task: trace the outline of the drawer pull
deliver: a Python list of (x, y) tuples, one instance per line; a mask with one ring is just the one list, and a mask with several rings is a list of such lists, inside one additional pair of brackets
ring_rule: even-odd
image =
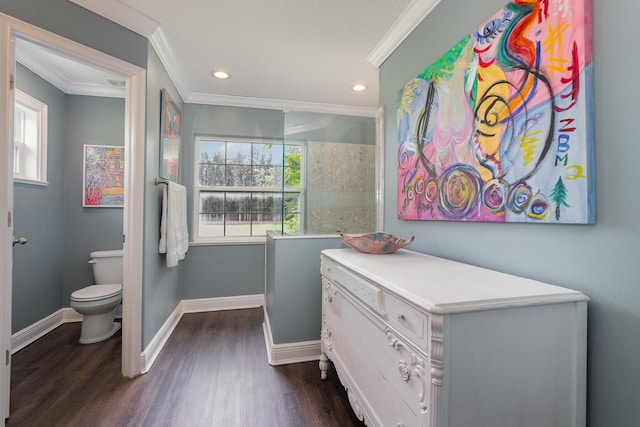
[(400, 313), (396, 313), (396, 317), (399, 321), (403, 321), (403, 323), (406, 319), (404, 315), (405, 314)]
[(401, 379), (406, 382), (407, 381), (409, 381), (411, 376), (411, 372), (410, 368), (403, 363), (401, 363), (399, 367), (399, 371)]

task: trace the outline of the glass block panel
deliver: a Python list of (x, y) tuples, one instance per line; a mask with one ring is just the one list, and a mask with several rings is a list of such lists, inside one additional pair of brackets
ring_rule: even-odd
[(251, 186), (251, 165), (228, 165), (226, 168), (226, 185), (236, 187), (244, 187)]
[(226, 161), (228, 165), (251, 165), (251, 151), (252, 145), (251, 143), (233, 142), (228, 142), (227, 145)]

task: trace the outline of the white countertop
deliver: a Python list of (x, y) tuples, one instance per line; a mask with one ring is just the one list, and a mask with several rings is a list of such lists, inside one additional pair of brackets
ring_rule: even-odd
[(578, 301), (587, 301), (588, 297), (577, 291), (541, 282), (407, 250), (400, 250), (392, 254), (380, 255), (363, 254), (354, 249), (329, 249), (322, 251), (324, 255), (344, 265), (360, 275), (380, 284), (399, 296), (432, 312), (443, 313), (491, 309), (530, 305)]

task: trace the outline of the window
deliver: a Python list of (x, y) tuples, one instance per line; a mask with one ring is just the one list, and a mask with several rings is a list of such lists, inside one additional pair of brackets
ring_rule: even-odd
[(257, 240), (269, 230), (276, 230), (295, 235), (301, 231), (302, 217), (302, 196), (301, 173), (302, 145), (285, 145), (278, 141), (248, 140), (208, 137), (196, 137), (194, 211), (197, 217), (194, 222), (194, 231), (195, 239), (201, 241), (215, 241), (221, 238), (227, 241), (233, 238), (240, 240)]
[(15, 96), (14, 119), (14, 180), (21, 182), (46, 184), (47, 180), (46, 166), (47, 150), (47, 105), (16, 89)]

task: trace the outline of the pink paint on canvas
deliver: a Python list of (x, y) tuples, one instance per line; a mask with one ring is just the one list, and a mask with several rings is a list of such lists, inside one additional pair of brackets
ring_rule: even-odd
[(492, 16), (400, 90), (398, 100), (398, 218), (408, 220), (439, 220), (517, 222), (592, 223), (595, 219), (593, 159), (591, 0), (514, 0)]

